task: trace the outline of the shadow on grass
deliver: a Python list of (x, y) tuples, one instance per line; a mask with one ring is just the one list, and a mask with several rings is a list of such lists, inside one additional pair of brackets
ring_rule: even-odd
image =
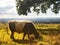
[(14, 39), (13, 41), (21, 44), (26, 44), (33, 43), (37, 43), (37, 41), (29, 40), (18, 40)]

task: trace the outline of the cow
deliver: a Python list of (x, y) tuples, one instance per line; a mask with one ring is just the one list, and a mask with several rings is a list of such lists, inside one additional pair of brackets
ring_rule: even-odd
[(13, 37), (14, 33), (15, 32), (20, 33), (24, 33), (23, 37), (23, 41), (25, 36), (27, 34), (28, 34), (28, 38), (30, 38), (29, 35), (33, 34), (34, 35), (36, 39), (41, 38), (41, 37), (38, 32), (35, 28), (34, 23), (32, 21), (26, 20), (13, 20), (9, 21), (9, 28), (11, 32), (11, 34), (10, 38), (13, 39), (14, 39), (14, 35)]

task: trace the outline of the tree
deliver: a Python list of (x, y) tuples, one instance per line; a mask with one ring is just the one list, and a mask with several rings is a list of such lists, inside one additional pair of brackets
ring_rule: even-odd
[[(27, 15), (29, 11), (31, 14), (31, 12), (30, 8), (33, 7), (34, 7), (33, 10), (34, 11), (38, 13), (39, 15), (40, 11), (40, 9), (42, 13), (46, 13), (46, 10), (49, 8), (51, 8), (52, 12), (56, 13), (57, 14), (59, 12), (60, 8), (60, 0), (16, 0), (17, 4), (16, 8), (17, 6), (17, 11), (19, 15), (24, 14), (22, 15)], [(53, 5), (52, 9), (51, 6), (51, 5)], [(38, 7), (40, 8), (37, 8)]]

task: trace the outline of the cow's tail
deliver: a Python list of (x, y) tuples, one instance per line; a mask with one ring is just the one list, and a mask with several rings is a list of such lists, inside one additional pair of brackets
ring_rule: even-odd
[(9, 35), (9, 28), (7, 26), (6, 30), (8, 35)]
[(9, 34), (9, 28), (8, 23), (6, 29), (8, 36)]

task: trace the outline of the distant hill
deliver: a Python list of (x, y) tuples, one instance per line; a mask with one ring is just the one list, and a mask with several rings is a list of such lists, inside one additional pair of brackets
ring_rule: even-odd
[(8, 22), (10, 20), (30, 20), (36, 23), (60, 23), (60, 18), (2, 18), (1, 20), (0, 18), (0, 22)]

